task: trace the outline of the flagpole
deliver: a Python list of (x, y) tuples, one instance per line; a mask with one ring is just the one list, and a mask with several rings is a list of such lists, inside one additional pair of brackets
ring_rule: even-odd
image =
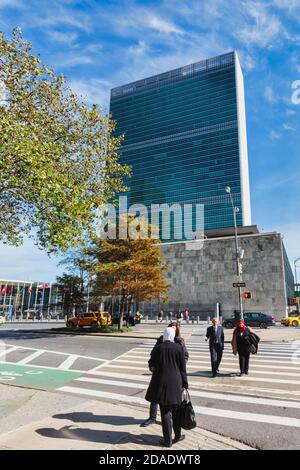
[(5, 317), (6, 309), (6, 298), (7, 286), (7, 282), (5, 285), (5, 292), (3, 302), (3, 309), (4, 315)]
[(15, 317), (17, 313), (17, 306), (19, 298), (19, 285), (20, 287), (19, 281), (17, 287), (17, 292), (15, 302)]
[(49, 295), (48, 302), (47, 315), (49, 318), (49, 313), (51, 302), (51, 295), (52, 289), (52, 285), (50, 282), (50, 285)]
[(10, 289), (9, 305), (9, 313), (10, 319), (12, 322), (12, 317), (11, 306), (12, 294), (13, 290), (13, 286), (11, 286)]
[(34, 316), (36, 313), (36, 308), (37, 304), (38, 292), (39, 287), (38, 286), (38, 280), (37, 283), (35, 297), (34, 312)]
[(30, 306), (32, 294), (32, 287), (33, 283), (31, 283), (30, 286), (29, 299), (28, 299), (27, 318), (28, 320), (28, 316), (30, 316), (29, 310), (30, 312)]
[(21, 307), (20, 317), (21, 315), (23, 319), (23, 307), (24, 303), (25, 289), (26, 291), (25, 285), (25, 281), (23, 284), (22, 294)]
[(58, 296), (58, 284), (56, 287), (56, 293), (55, 306), (55, 310), (54, 312), (56, 317), (57, 312), (57, 308)]
[(43, 317), (43, 308), (44, 300), (45, 286), (45, 282), (43, 282), (42, 285), (42, 290), (43, 288), (42, 293), (42, 302), (41, 313), (41, 317)]

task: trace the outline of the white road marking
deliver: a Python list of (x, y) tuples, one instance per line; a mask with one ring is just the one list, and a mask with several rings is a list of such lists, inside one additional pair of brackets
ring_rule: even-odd
[(78, 355), (71, 355), (64, 360), (58, 367), (58, 369), (62, 370), (66, 370), (70, 369), (70, 368), (78, 358)]
[[(241, 395), (234, 394), (230, 395), (227, 393), (219, 393), (207, 391), (200, 391), (189, 388), (189, 392), (191, 397), (200, 397), (221, 400), (254, 404), (269, 406), (282, 407), (289, 408), (293, 408), (300, 409), (300, 401), (289, 401), (283, 400), (269, 399), (258, 397), (249, 397)], [(80, 377), (75, 379), (75, 381), (90, 383), (100, 384), (121, 387), (135, 388), (140, 390), (144, 390), (148, 388), (148, 385), (139, 383), (108, 380), (95, 378), (84, 377)]]
[[(246, 421), (258, 422), (270, 424), (274, 424), (292, 427), (300, 428), (300, 419), (295, 418), (261, 414), (235, 411), (213, 408), (209, 408), (197, 406), (194, 406), (195, 412), (204, 415), (220, 417)], [(150, 405), (143, 398), (135, 396), (134, 397), (125, 395), (88, 389), (79, 389), (75, 387), (68, 386), (64, 386), (56, 389), (63, 392), (94, 397), (103, 398), (120, 402), (139, 404), (147, 408)]]
[(17, 362), (16, 364), (21, 365), (23, 365), (27, 364), (38, 357), (42, 355), (44, 351), (42, 350), (37, 350), (25, 358)]
[[(42, 351), (46, 353), (50, 353), (58, 355), (69, 356), (70, 356), (70, 353), (63, 352), (45, 349), (36, 348), (20, 346), (18, 345), (14, 345), (12, 346), (16, 349), (20, 349), (36, 351)], [(102, 362), (103, 361), (108, 362), (107, 359), (103, 359), (96, 357), (80, 355), (77, 355), (78, 358), (81, 358), (93, 360)], [(4, 344), (7, 346), (11, 346), (12, 345), (8, 343)]]
[(18, 348), (14, 346), (9, 348), (8, 348), (1, 351), (0, 353), (0, 357), (3, 356), (4, 356), (9, 353), (16, 350)]

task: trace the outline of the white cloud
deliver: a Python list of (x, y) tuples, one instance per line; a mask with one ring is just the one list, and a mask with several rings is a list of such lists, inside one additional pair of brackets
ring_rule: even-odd
[(246, 24), (241, 25), (238, 29), (236, 35), (239, 40), (246, 45), (256, 45), (260, 47), (266, 47), (274, 44), (277, 40), (281, 38), (284, 33), (284, 29), (278, 17), (267, 10), (266, 6), (258, 2), (245, 2), (245, 11), (247, 19)]
[(273, 130), (271, 130), (269, 134), (269, 138), (272, 140), (276, 140), (280, 139), (281, 135), (282, 134), (277, 131)]
[(297, 128), (288, 123), (283, 123), (283, 126), (282, 126), (285, 130), (292, 131), (296, 131), (297, 129)]
[(70, 87), (79, 95), (87, 99), (88, 103), (93, 104), (97, 104), (104, 108), (108, 110), (109, 108), (110, 91), (115, 85), (108, 81), (99, 79), (89, 79), (85, 80), (81, 79), (79, 80), (70, 80)]
[(275, 96), (272, 87), (268, 85), (268, 86), (265, 87), (264, 94), (265, 97), (268, 102), (274, 104), (272, 103), (276, 103), (278, 100)]
[(75, 32), (69, 32), (51, 31), (47, 31), (47, 34), (52, 41), (56, 43), (60, 43), (69, 45), (70, 46), (77, 40), (78, 36), (79, 35)]
[(176, 27), (173, 23), (167, 20), (160, 18), (154, 14), (150, 14), (146, 16), (146, 25), (151, 28), (161, 33), (166, 34), (174, 33), (177, 34), (183, 34), (183, 32), (180, 28)]
[(55, 61), (56, 67), (68, 67), (70, 68), (86, 64), (90, 64), (94, 62), (93, 58), (87, 55), (76, 52), (68, 55), (60, 56), (62, 57), (57, 57)]

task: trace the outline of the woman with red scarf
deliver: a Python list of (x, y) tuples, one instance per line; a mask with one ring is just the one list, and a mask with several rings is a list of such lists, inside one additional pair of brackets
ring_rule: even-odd
[(250, 333), (253, 333), (245, 324), (244, 320), (239, 320), (236, 327), (233, 332), (233, 336), (231, 344), (232, 344), (233, 354), (237, 354), (238, 352), (239, 358), (240, 372), (240, 376), (243, 376), (244, 374), (248, 375), (250, 353), (253, 347), (250, 336)]

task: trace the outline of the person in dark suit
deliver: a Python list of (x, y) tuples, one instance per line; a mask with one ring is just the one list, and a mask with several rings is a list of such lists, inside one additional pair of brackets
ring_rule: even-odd
[[(181, 337), (179, 324), (176, 322), (170, 322), (168, 326), (174, 328), (175, 333), (175, 337), (174, 342), (180, 344), (183, 350), (186, 364), (189, 358), (189, 354), (186, 347), (185, 342), (183, 337)], [(142, 427), (146, 427), (155, 423), (156, 423), (157, 414), (158, 410), (158, 403), (152, 402), (151, 404), (150, 402), (149, 418), (140, 425)], [(163, 335), (161, 335), (157, 340), (155, 347), (156, 346), (157, 346), (163, 342)], [(148, 362), (149, 368), (151, 372), (151, 358)]]
[(209, 346), (211, 358), (212, 377), (216, 377), (217, 373), (219, 370), (219, 366), (221, 362), (224, 346), (224, 332), (223, 327), (219, 324), (219, 320), (216, 318), (212, 318), (212, 326), (208, 327), (205, 341), (209, 340)]
[[(160, 444), (166, 447), (171, 447), (173, 443), (183, 440), (185, 436), (181, 434), (180, 407), (182, 400), (182, 392), (183, 388), (188, 388), (185, 359), (183, 349), (181, 345), (174, 342), (175, 336), (175, 330), (171, 326), (165, 329), (163, 338), (163, 342), (155, 346), (151, 352), (150, 365), (153, 372), (151, 380), (145, 397), (148, 402), (159, 403), (162, 423), (163, 439)], [(173, 428), (175, 436), (172, 442), (172, 428)]]

